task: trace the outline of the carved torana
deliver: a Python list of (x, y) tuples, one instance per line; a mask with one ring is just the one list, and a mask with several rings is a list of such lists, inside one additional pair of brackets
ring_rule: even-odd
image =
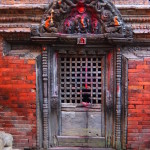
[(37, 36), (45, 33), (60, 34), (102, 34), (107, 36), (105, 37), (111, 37), (128, 38), (126, 37), (132, 38), (132, 30), (124, 24), (124, 23), (119, 12), (110, 1), (106, 0), (56, 0), (51, 3), (43, 16), (43, 18), (40, 26), (36, 26), (32, 27), (32, 34), (33, 36)]

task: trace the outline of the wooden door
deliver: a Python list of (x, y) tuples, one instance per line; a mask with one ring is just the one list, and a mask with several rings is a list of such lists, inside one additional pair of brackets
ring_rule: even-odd
[(60, 110), (60, 135), (58, 136), (58, 140), (59, 146), (69, 146), (92, 147), (105, 147), (105, 135), (104, 112), (104, 70), (103, 57), (96, 55), (91, 56), (89, 55), (60, 55), (58, 63), (59, 72), (58, 70), (59, 78), (59, 88)]

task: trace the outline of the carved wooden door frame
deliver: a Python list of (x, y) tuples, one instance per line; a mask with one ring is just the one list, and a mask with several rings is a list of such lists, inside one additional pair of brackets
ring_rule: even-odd
[[(41, 113), (38, 113), (37, 121), (38, 129), (38, 146), (46, 148), (57, 145), (56, 139), (51, 128), (51, 123), (53, 118), (53, 114), (57, 112), (58, 113), (57, 105), (58, 97), (56, 92), (55, 94), (55, 86), (56, 82), (53, 78), (56, 72), (51, 73), (51, 69), (53, 72), (53, 64), (57, 65), (51, 55), (53, 52), (53, 48), (57, 48), (59, 44), (61, 48), (66, 47), (72, 47), (70, 46), (78, 47), (77, 43), (78, 39), (84, 39), (84, 43), (83, 47), (93, 47), (104, 48), (103, 45), (112, 45), (113, 49), (106, 55), (106, 75), (110, 75), (106, 79), (105, 88), (106, 102), (105, 106), (106, 118), (106, 123), (109, 122), (109, 117), (114, 119), (111, 122), (112, 127), (107, 123), (106, 128), (107, 133), (106, 136), (106, 147), (110, 147), (110, 146), (119, 150), (124, 149), (126, 145), (127, 123), (126, 90), (124, 87), (126, 79), (126, 66), (124, 62), (125, 61), (122, 56), (122, 45), (132, 42), (133, 38), (133, 33), (130, 27), (126, 26), (122, 18), (120, 13), (114, 5), (108, 0), (99, 0), (95, 1), (89, 0), (74, 0), (76, 1), (68, 0), (62, 0), (58, 1), (53, 1), (47, 8), (41, 20), (41, 24), (37, 26), (36, 24), (31, 27), (31, 41), (40, 43), (43, 45), (41, 59), (42, 67), (41, 65), (42, 75), (39, 72), (40, 79), (38, 79), (39, 86), (41, 91), (40, 97), (42, 101), (41, 103), (37, 102), (40, 106), (37, 105), (37, 110), (41, 107)], [(40, 67), (40, 63), (38, 63), (38, 67)], [(102, 50), (105, 52), (105, 49)]]
[[(124, 84), (126, 81), (126, 70), (122, 70), (122, 68), (126, 68), (126, 64), (123, 62), (126, 61), (122, 57), (122, 50), (121, 46), (114, 47), (108, 50), (107, 48), (101, 48), (104, 46), (93, 46), (91, 47), (96, 47), (101, 50), (101, 53), (105, 53), (105, 58), (106, 65), (105, 74), (110, 75), (106, 77), (105, 89), (106, 101), (105, 107), (106, 119), (105, 117), (106, 125), (106, 147), (112, 147), (120, 150), (126, 147), (127, 121), (127, 117), (126, 98), (125, 100), (126, 94)], [(53, 129), (54, 127), (58, 128), (54, 122), (58, 119), (55, 116), (60, 113), (58, 108), (57, 110), (57, 106), (58, 96), (53, 91), (53, 87), (56, 83), (55, 84), (53, 78), (56, 73), (51, 67), (54, 67), (55, 62), (52, 56), (56, 50), (60, 49), (62, 48), (48, 45), (43, 46), (42, 54), (38, 62), (39, 62), (41, 57), (42, 66), (41, 67), (42, 71), (42, 75), (39, 77), (38, 81), (40, 81), (38, 87), (42, 87), (42, 93), (41, 97), (43, 101), (40, 105), (38, 102), (37, 109), (38, 114), (37, 119), (37, 127), (39, 132), (37, 134), (37, 143), (39, 148), (49, 148), (57, 145), (57, 140), (55, 136), (56, 134)], [(90, 48), (90, 45), (87, 45), (87, 48)], [(53, 122), (55, 124), (50, 124)], [(42, 108), (40, 112), (41, 106)], [(110, 80), (110, 82), (107, 81)]]

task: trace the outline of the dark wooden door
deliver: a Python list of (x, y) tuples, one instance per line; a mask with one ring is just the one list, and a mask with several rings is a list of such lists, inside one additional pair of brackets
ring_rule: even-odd
[(104, 78), (103, 57), (99, 55), (69, 55), (65, 54), (59, 56), (58, 66), (59, 70), (58, 72), (59, 76), (59, 88), (60, 110), (60, 135), (58, 136), (58, 140), (59, 146), (69, 146), (92, 147), (105, 147), (105, 135), (104, 112)]

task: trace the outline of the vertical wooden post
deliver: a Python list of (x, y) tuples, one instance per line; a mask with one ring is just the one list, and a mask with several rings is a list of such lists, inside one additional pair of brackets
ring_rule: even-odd
[(114, 53), (113, 51), (109, 51), (107, 55), (106, 56), (106, 78), (105, 76), (106, 84), (106, 93), (105, 108), (105, 112), (106, 126), (105, 131), (106, 129), (106, 147), (108, 148), (112, 147), (112, 143), (113, 137), (112, 138), (113, 128), (113, 112), (114, 108), (113, 101), (113, 91), (114, 91), (113, 87), (114, 79), (113, 77), (114, 73), (113, 74), (114, 68), (114, 60), (113, 62), (114, 57)]
[(41, 149), (43, 144), (43, 113), (42, 115), (43, 109), (43, 93), (42, 78), (42, 62), (41, 64), (42, 60), (41, 55), (40, 55), (35, 59), (37, 60), (36, 67), (36, 93), (37, 91), (36, 98), (36, 107), (37, 123), (37, 149)]
[(127, 139), (127, 120), (128, 112), (127, 114), (128, 110), (128, 61), (126, 57), (122, 56), (122, 130), (121, 128), (122, 134), (122, 149), (126, 149)]
[(117, 150), (121, 150), (121, 88), (122, 72), (122, 60), (121, 49), (119, 48), (117, 48), (116, 59), (116, 110), (115, 108), (116, 112), (116, 128), (115, 132), (116, 138), (115, 136), (116, 148)]
[(59, 104), (58, 99), (58, 81), (57, 77), (58, 71), (57, 62), (58, 64), (57, 60), (58, 62), (57, 54), (55, 50), (51, 50), (51, 60), (52, 58), (51, 65), (52, 63), (51, 67), (52, 73), (51, 71), (52, 75), (51, 73), (52, 78), (51, 85), (51, 102), (50, 100), (51, 106), (51, 126), (52, 130), (51, 132), (52, 136), (53, 146), (58, 146), (58, 141), (57, 137), (58, 133), (58, 124), (59, 120), (58, 122), (59, 117), (58, 117), (59, 115), (58, 110), (59, 112), (58, 107)]
[(48, 148), (48, 132), (49, 134), (48, 129), (48, 58), (47, 47), (45, 46), (43, 46), (42, 57), (42, 67), (43, 75), (42, 73), (43, 81), (43, 101), (44, 99), (43, 104), (43, 121), (44, 135), (44, 139), (43, 144), (44, 148)]

